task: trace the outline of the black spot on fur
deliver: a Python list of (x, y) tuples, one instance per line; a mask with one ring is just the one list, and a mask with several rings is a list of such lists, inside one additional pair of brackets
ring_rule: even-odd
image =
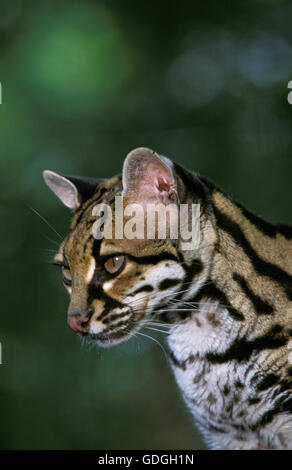
[(210, 324), (215, 328), (221, 325), (221, 323), (216, 317), (215, 313), (208, 313), (206, 316), (207, 319)]
[(265, 390), (278, 383), (279, 381), (279, 377), (276, 375), (272, 373), (271, 373), (262, 378), (258, 383), (256, 387), (257, 389), (257, 391), (261, 391)]
[(252, 397), (248, 399), (248, 404), (251, 405), (257, 404), (262, 400), (258, 397)]
[(235, 385), (236, 388), (242, 389), (244, 386), (240, 380), (236, 380)]
[(137, 293), (144, 292), (151, 292), (155, 289), (150, 285), (146, 285), (142, 286), (134, 291), (131, 295), (136, 295)]
[(164, 279), (164, 280), (160, 282), (158, 286), (159, 290), (166, 290), (180, 283), (182, 281), (179, 279)]
[(188, 365), (193, 364), (196, 359), (196, 357), (195, 356), (191, 354), (188, 358), (182, 361), (178, 360), (172, 351), (169, 351), (169, 356), (171, 361), (174, 366), (183, 370), (186, 370), (187, 366)]
[(243, 277), (236, 273), (233, 273), (233, 278), (239, 285), (253, 305), (255, 312), (260, 315), (262, 314), (266, 315), (267, 314), (272, 314), (274, 310), (272, 306), (268, 303), (262, 299), (252, 291), (247, 282)]
[(150, 264), (154, 265), (157, 264), (162, 261), (167, 260), (172, 260), (177, 262), (179, 261), (177, 257), (171, 253), (167, 252), (161, 252), (160, 254), (154, 255), (143, 256), (139, 257), (127, 254), (128, 258), (134, 261), (139, 264)]
[(220, 289), (210, 282), (201, 288), (198, 292), (193, 300), (196, 302), (198, 302), (205, 298), (212, 300), (215, 300), (227, 307), (228, 313), (234, 320), (239, 321), (243, 321), (244, 317), (241, 312), (240, 312), (231, 305), (226, 296)]
[(208, 403), (211, 405), (215, 404), (216, 402), (217, 401), (215, 396), (211, 393), (210, 393), (207, 398)]
[(231, 346), (222, 353), (216, 353), (210, 352), (206, 354), (206, 359), (215, 364), (222, 364), (226, 362), (233, 361), (241, 362), (248, 361), (253, 354), (266, 349), (276, 349), (286, 344), (287, 338), (282, 332), (283, 328), (279, 325), (274, 325), (267, 333), (252, 340), (247, 340), (246, 338), (236, 339)]

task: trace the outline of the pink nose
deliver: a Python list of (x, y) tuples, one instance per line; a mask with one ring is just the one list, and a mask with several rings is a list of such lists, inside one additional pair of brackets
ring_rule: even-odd
[(76, 314), (69, 316), (68, 321), (70, 328), (76, 332), (81, 333), (88, 333), (89, 331), (89, 326), (90, 314), (86, 315), (79, 314)]

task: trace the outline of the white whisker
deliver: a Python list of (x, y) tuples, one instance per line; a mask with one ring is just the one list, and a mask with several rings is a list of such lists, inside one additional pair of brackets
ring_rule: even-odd
[(168, 331), (162, 330), (157, 328), (149, 327), (151, 326), (146, 326), (145, 328), (155, 331), (163, 333), (168, 334)]
[(41, 235), (45, 238), (51, 243), (52, 243), (57, 246), (59, 247), (60, 243), (52, 239), (46, 235), (42, 233)]
[[(147, 297), (149, 299), (156, 296), (157, 294), (157, 292), (155, 292), (151, 294), (147, 294), (144, 296), (140, 297), (137, 299), (131, 300), (133, 301), (128, 302), (128, 305), (136, 302), (137, 303), (141, 300)], [(174, 296), (188, 291), (190, 289), (185, 289), (183, 290), (174, 292), (168, 293), (170, 294), (163, 295), (163, 298), (166, 298), (170, 296)]]
[(147, 322), (147, 325), (162, 327), (166, 328), (167, 329), (168, 327), (168, 330), (171, 326), (169, 324), (153, 321), (149, 321), (151, 322)]
[(62, 237), (43, 216), (41, 216), (39, 212), (33, 208), (31, 207), (29, 208), (37, 215), (48, 225), (51, 230), (53, 230), (56, 235), (58, 235), (59, 238), (62, 239)]
[(168, 358), (165, 350), (159, 341), (152, 337), (148, 335), (144, 334), (140, 332), (136, 332), (136, 334), (140, 335), (152, 340), (153, 341), (159, 345), (159, 346), (163, 351), (167, 360), (168, 360)]

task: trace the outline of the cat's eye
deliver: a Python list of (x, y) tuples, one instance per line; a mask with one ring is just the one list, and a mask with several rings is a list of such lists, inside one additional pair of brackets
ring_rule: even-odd
[(125, 256), (123, 255), (116, 255), (118, 256), (113, 256), (107, 259), (104, 264), (104, 267), (108, 273), (112, 274), (117, 273), (123, 269), (125, 262)]
[(65, 285), (70, 286), (72, 285), (72, 277), (69, 268), (65, 266), (62, 266), (62, 278)]

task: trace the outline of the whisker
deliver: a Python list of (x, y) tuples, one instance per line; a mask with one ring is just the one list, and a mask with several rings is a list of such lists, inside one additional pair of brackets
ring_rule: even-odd
[(184, 310), (186, 309), (167, 310), (167, 309), (165, 310), (158, 310), (154, 313), (159, 313), (157, 314), (168, 312), (178, 312), (176, 313), (182, 312), (189, 311), (193, 313), (196, 313), (211, 314), (216, 312), (214, 310), (196, 309)]
[(156, 310), (155, 313), (172, 312), (195, 312), (193, 311), (197, 309), (193, 309), (195, 308), (191, 309), (192, 308), (187, 309), (178, 308), (176, 309), (164, 309)]
[[(128, 305), (133, 303), (138, 302), (143, 299), (145, 298), (149, 298), (150, 299), (158, 294), (156, 293), (158, 292), (154, 292), (154, 293), (143, 295), (145, 296), (140, 297), (129, 302), (127, 302)], [(185, 289), (183, 290), (172, 292), (163, 296), (163, 298), (168, 298), (166, 297), (177, 295), (188, 291), (190, 289)], [(189, 282), (191, 283), (186, 283), (185, 285), (189, 284), (193, 284), (193, 282)]]
[(57, 246), (59, 246), (59, 242), (56, 241), (52, 239), (45, 234), (42, 233), (41, 235), (45, 238), (50, 242)]
[[(198, 302), (190, 302), (180, 301), (176, 303), (181, 305), (181, 304), (192, 307), (193, 305), (196, 309), (197, 306), (202, 305), (203, 308), (202, 301)], [(230, 305), (222, 304), (218, 302), (218, 306), (225, 308), (230, 308)], [(212, 301), (207, 299), (205, 303), (209, 303)], [(175, 302), (173, 302), (172, 304), (174, 307), (175, 303)]]
[(30, 206), (28, 207), (45, 222), (50, 229), (51, 227), (51, 231), (52, 229), (56, 235), (58, 235), (59, 238), (62, 239), (62, 237), (43, 216), (36, 210)]
[(152, 337), (148, 335), (144, 334), (140, 332), (136, 332), (136, 334), (143, 336), (149, 339), (150, 339), (156, 343), (157, 343), (164, 353), (166, 359), (168, 360), (168, 357), (165, 350), (159, 341)]
[[(128, 302), (128, 305), (137, 303), (141, 300), (146, 298), (150, 299), (149, 300), (157, 295), (157, 292), (156, 292), (149, 294), (149, 293), (143, 296)], [(164, 299), (168, 297), (175, 296), (189, 291), (189, 288), (178, 291), (172, 292), (163, 296)], [(181, 287), (189, 285), (193, 285), (193, 281), (189, 281), (191, 282), (183, 282)], [(183, 303), (181, 302), (188, 302), (184, 300), (180, 300), (178, 301), (174, 298), (175, 299), (170, 299), (170, 301)], [(210, 284), (212, 284), (212, 281), (207, 281), (209, 282), (205, 282), (202, 287), (204, 287)]]
[(149, 322), (147, 322), (147, 325), (156, 326), (160, 327), (171, 328), (171, 326), (169, 324), (153, 321)]
[(163, 330), (156, 328), (154, 328), (149, 326), (144, 327), (146, 328), (154, 331), (163, 333), (168, 334), (168, 331)]

